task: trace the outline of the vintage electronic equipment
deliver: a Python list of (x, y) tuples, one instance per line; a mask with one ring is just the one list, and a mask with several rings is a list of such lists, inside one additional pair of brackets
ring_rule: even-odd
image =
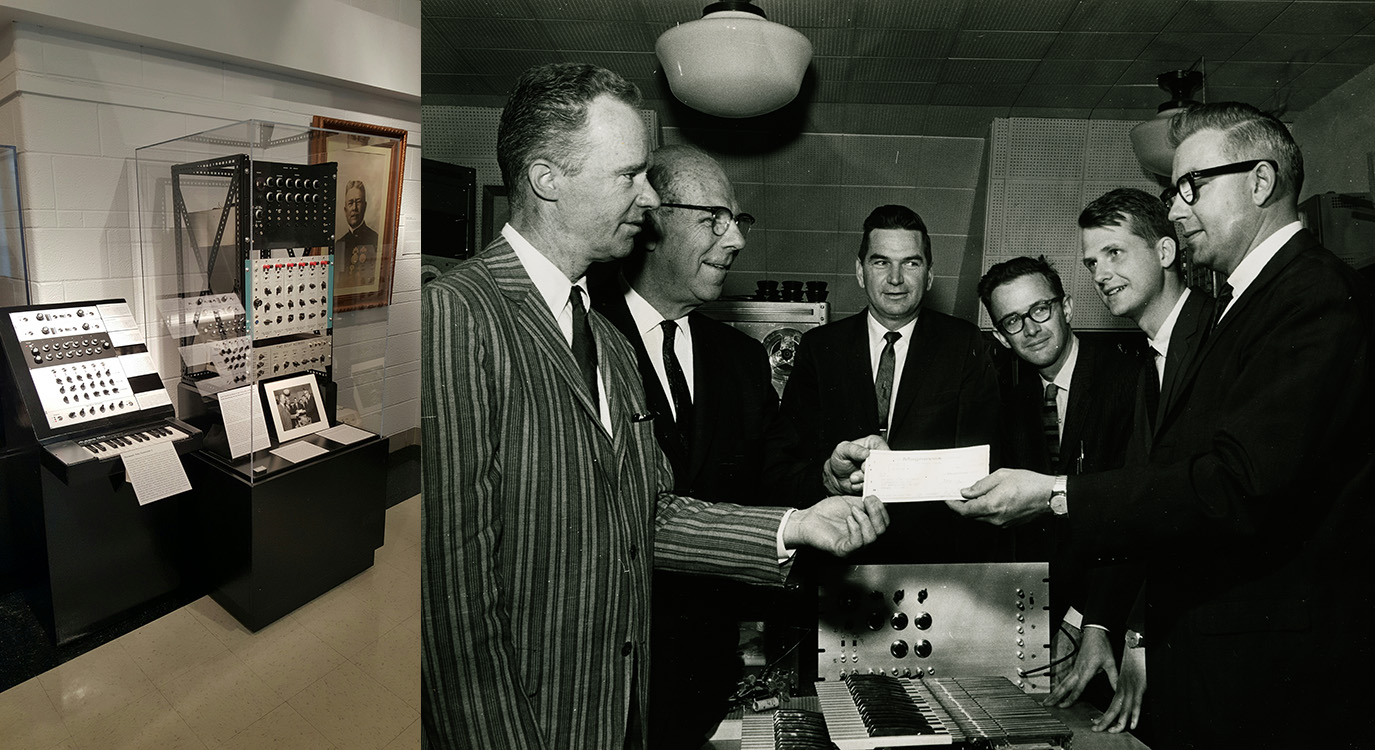
[(153, 362), (142, 334), (125, 300), (114, 299), (94, 302), (49, 304), (0, 310), (0, 335), (10, 367), (6, 396), (14, 412), (6, 418), (7, 444), (39, 443), (45, 463), (63, 482), (111, 472), (119, 467), (118, 455), (150, 442), (173, 442), (181, 454), (198, 447), (200, 431), (175, 419), (170, 396)]
[(1049, 691), (1050, 642), (1048, 565), (1044, 563), (972, 563), (968, 564), (854, 565), (818, 583), (817, 680), (834, 682), (856, 674), (873, 674), (926, 679), (933, 677), (1001, 676), (1028, 692)]
[(781, 396), (792, 367), (795, 350), (803, 332), (829, 322), (829, 302), (781, 302), (746, 300), (720, 300), (702, 305), (700, 311), (705, 315), (729, 324), (761, 342), (768, 353), (775, 388)]
[(1342, 194), (1328, 192), (1312, 196), (1299, 205), (1300, 218), (1308, 229), (1313, 232), (1324, 246), (1353, 267), (1359, 269), (1375, 264), (1375, 205), (1367, 194)]

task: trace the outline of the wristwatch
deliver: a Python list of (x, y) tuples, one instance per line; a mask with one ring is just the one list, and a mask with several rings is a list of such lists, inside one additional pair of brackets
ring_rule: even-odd
[(1067, 500), (1067, 476), (1056, 476), (1052, 489), (1052, 491), (1049, 501), (1049, 507), (1053, 514), (1060, 516), (1067, 515), (1068, 511)]
[(1128, 647), (1134, 649), (1146, 647), (1144, 635), (1134, 630), (1128, 630), (1125, 635), (1125, 642)]

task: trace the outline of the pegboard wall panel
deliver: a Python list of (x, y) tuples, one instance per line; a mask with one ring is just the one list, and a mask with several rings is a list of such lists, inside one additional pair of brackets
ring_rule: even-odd
[[(994, 264), (1020, 255), (1044, 255), (1060, 274), (1067, 293), (1075, 299), (1073, 323), (1076, 330), (1120, 330), (1134, 328), (1130, 322), (1113, 317), (1103, 305), (1087, 271), (1082, 267), (1077, 217), (1086, 204), (1116, 187), (1138, 187), (1155, 195), (1161, 185), (1140, 167), (1131, 148), (1129, 133), (1136, 121), (1086, 120), (1055, 120), (1036, 118), (998, 118), (992, 124), (986, 228), (982, 272)], [(980, 327), (992, 329), (991, 320), (980, 304)]]
[(1009, 144), (1007, 155), (1008, 172), (1006, 176), (1011, 179), (1074, 179), (1083, 176), (1089, 120), (1077, 120), (1033, 118), (1008, 118), (1009, 124), (1008, 132)]
[[(490, 185), (499, 187), (503, 183), (496, 155), (496, 145), (501, 109), (492, 107), (431, 106), (422, 106), (422, 127), (425, 134), (425, 157), (476, 169), (479, 188)], [(660, 141), (657, 113), (652, 110), (641, 110), (640, 114), (650, 132), (650, 148), (656, 148)]]

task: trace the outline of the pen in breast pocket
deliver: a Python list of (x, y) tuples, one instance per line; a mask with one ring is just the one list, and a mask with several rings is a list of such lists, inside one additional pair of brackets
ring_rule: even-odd
[(1080, 452), (1076, 464), (1076, 473), (1083, 473), (1085, 453), (1083, 440), (1080, 443)]

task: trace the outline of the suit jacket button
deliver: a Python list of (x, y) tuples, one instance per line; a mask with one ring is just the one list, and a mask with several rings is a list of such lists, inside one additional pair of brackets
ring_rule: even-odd
[(632, 543), (629, 548), (629, 556), (632, 560), (637, 558), (638, 552), (638, 545)]
[(623, 644), (621, 651), (623, 657), (628, 657), (632, 653), (633, 647), (632, 642), (628, 641)]

